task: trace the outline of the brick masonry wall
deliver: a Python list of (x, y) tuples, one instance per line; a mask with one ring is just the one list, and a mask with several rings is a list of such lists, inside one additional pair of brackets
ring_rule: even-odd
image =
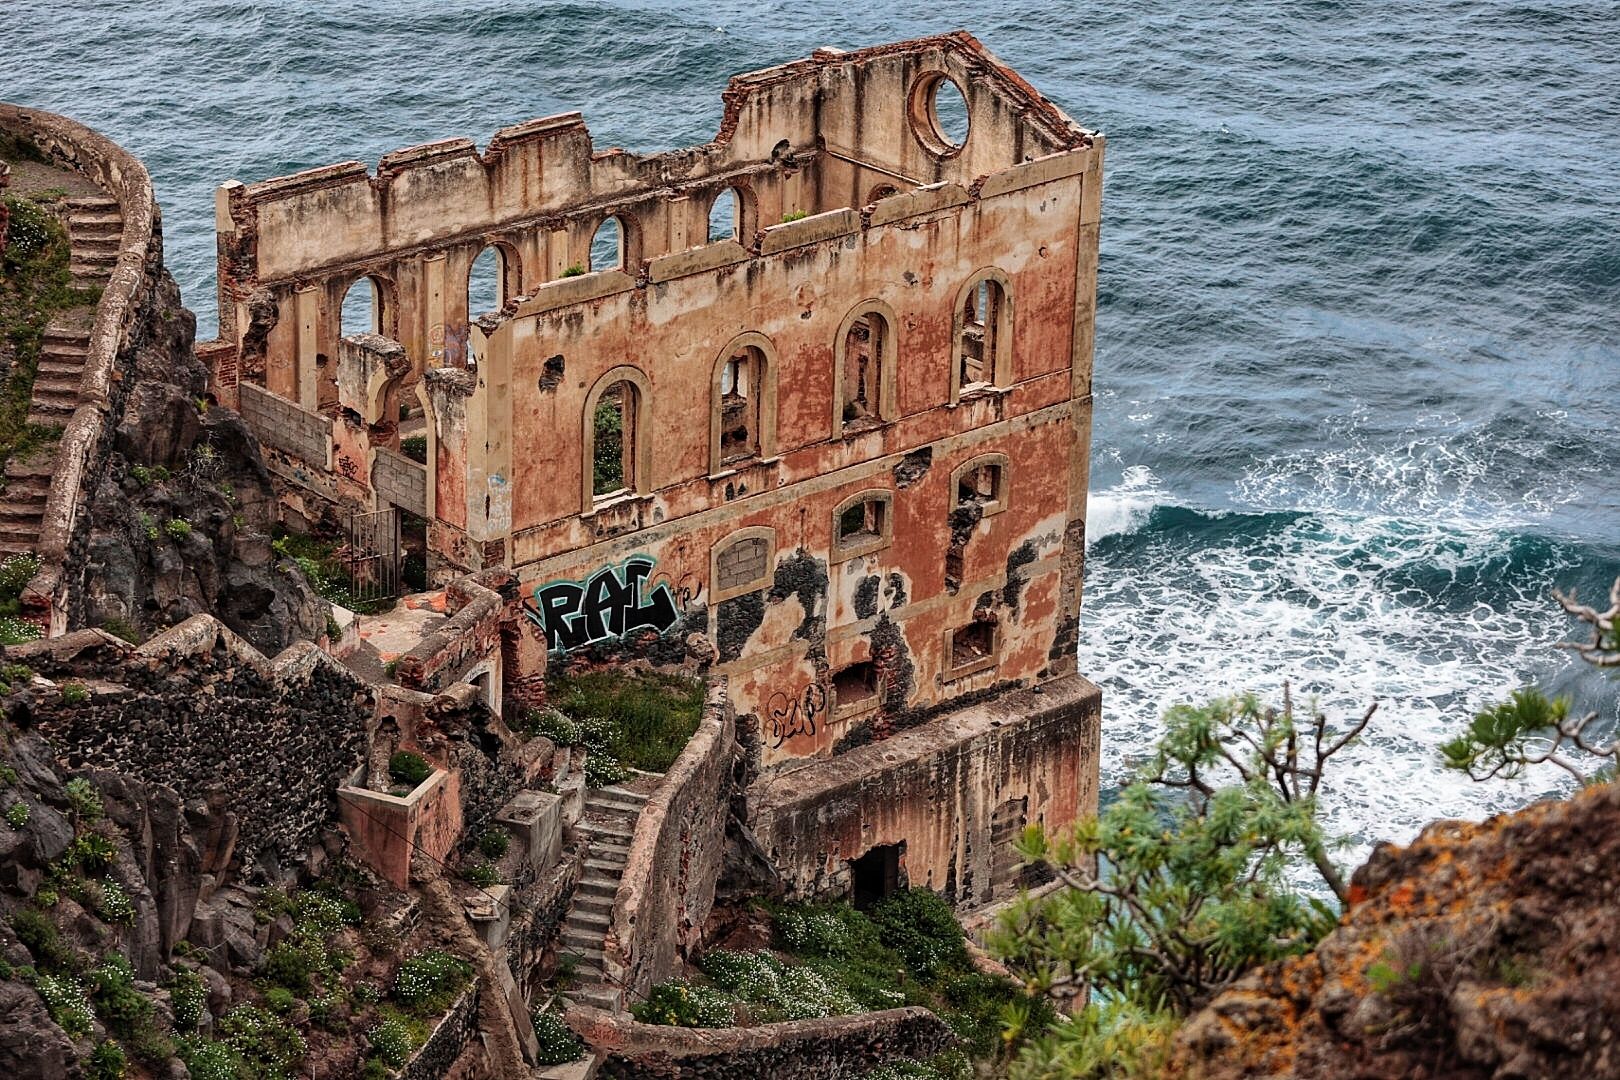
[(386, 447), (376, 448), (371, 484), (379, 499), (400, 507), (420, 517), (427, 517), (426, 478), (426, 467)]

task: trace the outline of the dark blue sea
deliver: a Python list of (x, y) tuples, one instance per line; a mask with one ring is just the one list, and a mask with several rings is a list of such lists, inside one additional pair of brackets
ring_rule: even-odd
[(212, 189), (227, 178), (248, 181), (454, 135), (485, 141), (500, 125), (581, 108), (599, 144), (654, 152), (712, 138), (727, 76), (803, 56), (819, 44), (853, 47), (964, 26), (1083, 123), (1109, 135), (1097, 328), (1095, 445), (1081, 668), (1106, 688), (1106, 777), (1117, 781), (1150, 744), (1165, 706), (1240, 689), (1276, 696), (1285, 680), (1337, 718), (1381, 703), (1375, 730), (1331, 785), (1332, 822), (1363, 841), (1405, 838), (1431, 817), (1481, 815), (1556, 789), (1552, 776), (1484, 788), (1440, 771), (1434, 747), (1477, 708), (1525, 682), (1546, 685), (1615, 720), (1616, 687), (1554, 647), (1571, 627), (1549, 595), (1558, 586), (1597, 600), (1620, 569), (1620, 4), (1567, 2), (1036, 3), (530, 3), (148, 0), (143, 3), (0, 1), (0, 97), (68, 113), (111, 135), (147, 161), (159, 191), (170, 263), (206, 334), (214, 326)]

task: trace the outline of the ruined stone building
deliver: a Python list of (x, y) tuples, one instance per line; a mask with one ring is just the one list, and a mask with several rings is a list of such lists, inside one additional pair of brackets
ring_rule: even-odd
[[(533, 701), (546, 667), (644, 658), (724, 675), (740, 725), (757, 739), (759, 773), (749, 792), (749, 824), (793, 891), (803, 895), (925, 884), (967, 906), (1007, 895), (1020, 875), (1008, 841), (1026, 823), (1064, 824), (1095, 804), (1100, 692), (1075, 671), (1090, 433), (1093, 321), (1103, 145), (964, 32), (850, 52), (822, 48), (804, 60), (733, 78), (713, 143), (649, 156), (595, 148), (579, 114), (552, 116), (500, 130), (483, 150), (461, 138), (388, 153), (373, 174), (356, 161), (218, 190), (221, 339), (199, 349), (212, 366), (213, 393), (253, 425), (295, 511), (368, 524), (356, 543), (395, 534), (372, 526), (398, 511), (417, 521), (435, 580), (478, 573), (507, 600), (491, 702)], [(403, 437), (426, 436), (425, 465), (400, 452)], [(965, 102), (965, 132), (948, 121), (955, 96)]]

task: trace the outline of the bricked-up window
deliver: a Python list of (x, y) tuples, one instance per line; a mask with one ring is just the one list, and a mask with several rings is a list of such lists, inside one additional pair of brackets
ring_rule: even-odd
[(760, 408), (765, 360), (758, 347), (747, 346), (727, 359), (722, 366), (717, 407), (720, 413), (720, 448), (722, 465), (756, 456), (760, 453)]
[(835, 562), (865, 554), (888, 546), (892, 539), (892, 492), (877, 489), (854, 496), (840, 504), (834, 513), (832, 555)]
[(710, 603), (714, 604), (741, 594), (758, 591), (770, 585), (774, 566), (774, 533), (769, 527), (754, 527), (740, 530), (717, 543), (712, 552)]
[(948, 656), (947, 677), (959, 677), (994, 666), (997, 661), (999, 643), (998, 624), (986, 620), (977, 620), (949, 631), (947, 644)]
[(896, 381), (898, 341), (896, 334), (896, 315), (883, 301), (871, 299), (856, 307), (845, 319), (835, 339), (834, 362), (833, 437), (839, 437), (868, 430), (897, 418)]
[(848, 716), (877, 708), (880, 698), (880, 682), (875, 664), (869, 660), (847, 665), (833, 675), (832, 684), (834, 703), (834, 716)]

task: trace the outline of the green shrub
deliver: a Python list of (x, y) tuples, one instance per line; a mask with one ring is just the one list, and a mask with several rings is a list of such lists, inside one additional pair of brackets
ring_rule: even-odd
[(303, 1037), (287, 1021), (253, 1005), (243, 1004), (235, 1007), (220, 1018), (217, 1027), (220, 1041), (227, 1043), (235, 1052), (245, 1066), (249, 1077), (288, 1078), (294, 1076), (307, 1051)]
[(170, 537), (177, 540), (181, 540), (189, 536), (193, 530), (191, 525), (187, 520), (175, 518), (167, 521), (164, 528)]
[(144, 640), (144, 636), (136, 626), (128, 620), (118, 617), (112, 617), (102, 622), (100, 628), (107, 632), (132, 644), (139, 644)]
[(631, 1011), (636, 1020), (646, 1023), (670, 1026), (717, 1028), (731, 1026), (735, 1019), (733, 1004), (725, 994), (710, 987), (694, 985), (677, 978), (654, 985), (645, 1001), (631, 1005)]
[(940, 896), (925, 888), (912, 888), (888, 897), (874, 907), (870, 917), (877, 926), (880, 940), (899, 954), (911, 970), (925, 977), (950, 969), (966, 969), (969, 965), (964, 933), (950, 905)]
[(39, 571), (40, 565), (38, 557), (30, 553), (8, 555), (4, 560), (0, 560), (0, 597), (15, 599), (19, 597), (22, 591)]
[(441, 1011), (449, 1005), (450, 1000), (472, 977), (472, 966), (465, 961), (441, 950), (431, 950), (406, 959), (397, 970), (393, 987), (393, 996), (404, 1005), (416, 1011)]
[(279, 942), (265, 953), (260, 971), (267, 980), (302, 997), (310, 994), (313, 989), (313, 977), (324, 970), (327, 958), (324, 942), (319, 939), (295, 934)]
[(505, 856), (509, 849), (510, 841), (510, 835), (505, 829), (497, 828), (492, 828), (484, 831), (478, 839), (478, 850), (488, 859), (497, 860)]
[(4, 820), (9, 827), (14, 830), (21, 830), (27, 823), (30, 818), (30, 808), (28, 804), (19, 800), (8, 805), (4, 813)]
[(103, 920), (113, 924), (133, 925), (135, 918), (135, 911), (133, 903), (126, 890), (116, 881), (109, 879), (93, 883), (93, 907)]
[(462, 878), (470, 884), (479, 888), (488, 888), (500, 883), (500, 877), (498, 869), (493, 863), (479, 859), (470, 859), (463, 862), (460, 873)]
[(231, 1045), (226, 1043), (199, 1039), (184, 1039), (178, 1045), (178, 1055), (186, 1066), (192, 1080), (242, 1080), (253, 1075), (247, 1072), (247, 1064)]
[(413, 789), (427, 779), (433, 772), (432, 766), (420, 755), (411, 751), (401, 751), (394, 752), (389, 761), (389, 775), (395, 782), (408, 785)]
[(89, 996), (95, 1012), (108, 1029), (127, 1042), (145, 1039), (149, 1044), (149, 1051), (162, 1059), (167, 1058), (172, 1050), (164, 1040), (150, 1038), (157, 1034), (153, 1029), (153, 1006), (151, 1000), (134, 986), (134, 970), (122, 955), (115, 954), (108, 957), (87, 976)]
[(76, 866), (87, 875), (99, 876), (107, 872), (116, 859), (117, 849), (111, 840), (99, 833), (89, 832), (76, 837), (64, 854), (64, 861), (69, 865)]
[(554, 708), (547, 707), (539, 710), (530, 709), (526, 714), (524, 724), (526, 730), (533, 735), (543, 736), (559, 746), (571, 747), (578, 744), (580, 737), (579, 728), (572, 719), (564, 713)]
[(358, 982), (351, 989), (352, 998), (356, 1003), (364, 1006), (374, 1004), (381, 999), (381, 991), (376, 984), (368, 982)]
[(567, 267), (563, 272), (561, 276), (565, 278), (583, 276), (586, 272), (585, 267), (580, 264), (574, 264)]
[(10, 921), (12, 929), (21, 943), (28, 949), (37, 966), (48, 971), (56, 971), (72, 967), (73, 955), (71, 949), (62, 942), (54, 921), (42, 912), (29, 908), (23, 908), (12, 914)]
[(590, 751), (587, 755), (584, 768), (584, 775), (587, 788), (599, 788), (619, 783), (630, 775), (628, 767), (605, 751)]
[(124, 1051), (118, 1044), (109, 1040), (103, 1040), (94, 1047), (87, 1061), (87, 1076), (92, 1080), (122, 1080), (126, 1073), (127, 1061)]
[(575, 1033), (555, 1013), (535, 1011), (532, 1015), (532, 1021), (539, 1048), (538, 1063), (543, 1066), (551, 1066), (565, 1064), (578, 1060), (585, 1055), (585, 1046)]
[(72, 1038), (82, 1038), (90, 1033), (94, 1018), (81, 986), (72, 977), (42, 974), (35, 981), (35, 989), (45, 1004), (53, 1022)]
[(59, 689), (60, 698), (63, 704), (76, 706), (87, 702), (89, 698), (88, 688), (84, 684), (77, 682), (69, 682), (61, 685)]
[(427, 437), (423, 435), (414, 435), (403, 438), (400, 445), (402, 454), (414, 461), (425, 464), (427, 452)]
[(207, 995), (206, 985), (201, 976), (191, 970), (177, 970), (169, 986), (171, 1007), (177, 1031), (186, 1032), (195, 1030), (200, 1023), (206, 1009)]
[(809, 216), (808, 211), (802, 210), (797, 210), (784, 213), (781, 219), (782, 223), (788, 223), (804, 219)]
[(297, 999), (291, 990), (281, 986), (275, 986), (266, 990), (264, 995), (266, 1005), (272, 1012), (285, 1016), (293, 1012), (296, 1007)]
[(372, 1054), (394, 1068), (404, 1065), (420, 1041), (404, 1019), (396, 1016), (385, 1019), (371, 1029), (367, 1034)]
[(71, 809), (81, 823), (90, 824), (100, 820), (104, 811), (102, 800), (99, 792), (87, 778), (77, 777), (66, 781), (65, 790)]

